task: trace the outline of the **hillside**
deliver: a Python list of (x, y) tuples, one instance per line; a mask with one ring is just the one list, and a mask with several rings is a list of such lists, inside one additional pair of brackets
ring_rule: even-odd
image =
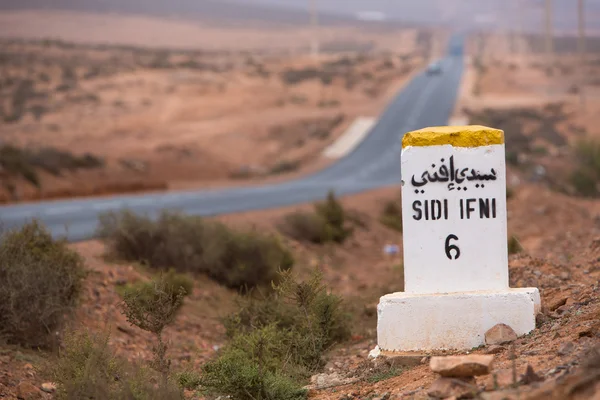
[[(0, 10), (37, 10), (70, 11), (101, 13), (132, 14), (160, 17), (183, 17), (208, 21), (218, 21), (219, 26), (226, 22), (237, 24), (244, 22), (266, 22), (290, 25), (306, 25), (309, 20), (308, 12), (304, 10), (256, 4), (249, 4), (238, 2), (210, 0), (177, 0), (166, 2), (158, 0), (150, 0), (146, 1), (136, 0), (121, 1), (117, 0), (58, 0), (50, 2), (42, 0), (24, 0), (17, 2), (6, 2), (0, 3)], [(336, 24), (352, 22), (352, 17), (325, 13), (320, 16), (321, 23), (330, 24)]]

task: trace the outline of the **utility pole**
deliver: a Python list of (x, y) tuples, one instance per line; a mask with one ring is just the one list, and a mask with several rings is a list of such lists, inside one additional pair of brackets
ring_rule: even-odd
[(311, 44), (311, 54), (315, 60), (318, 60), (319, 56), (320, 49), (319, 38), (318, 26), (319, 22), (318, 19), (317, 0), (309, 0), (310, 16), (311, 25), (313, 38)]
[(546, 24), (545, 25), (546, 47), (546, 53), (550, 67), (553, 67), (553, 56), (554, 50), (553, 35), (553, 31), (552, 27), (553, 23), (552, 12), (552, 0), (546, 0), (545, 5), (546, 12), (545, 13), (546, 17), (545, 20)]
[(517, 0), (515, 13), (517, 17), (516, 35), (517, 47), (517, 52), (522, 56), (526, 54), (527, 50), (524, 46), (526, 45), (526, 41), (523, 22), (525, 9), (523, 7), (523, 0)]
[(584, 93), (585, 89), (585, 83), (586, 57), (586, 46), (585, 23), (585, 7), (584, 0), (578, 0), (578, 29), (579, 33), (578, 44), (578, 48), (580, 59), (580, 83), (579, 87), (580, 99), (580, 105), (582, 109), (585, 109), (585, 97)]

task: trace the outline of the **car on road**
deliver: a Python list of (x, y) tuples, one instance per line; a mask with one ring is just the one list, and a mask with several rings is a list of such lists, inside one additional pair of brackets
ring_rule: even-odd
[(430, 75), (434, 75), (441, 74), (442, 70), (441, 64), (438, 62), (432, 62), (427, 68), (427, 74)]

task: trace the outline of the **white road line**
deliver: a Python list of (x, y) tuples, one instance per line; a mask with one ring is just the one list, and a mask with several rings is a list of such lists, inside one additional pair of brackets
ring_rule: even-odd
[(323, 153), (325, 157), (337, 159), (344, 156), (353, 150), (368, 134), (376, 123), (377, 119), (368, 117), (358, 117), (346, 131), (332, 144), (325, 149)]

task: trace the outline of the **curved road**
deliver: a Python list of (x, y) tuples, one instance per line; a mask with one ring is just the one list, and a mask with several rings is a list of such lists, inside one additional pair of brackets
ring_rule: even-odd
[[(427, 76), (424, 72), (414, 77), (391, 103), (363, 142), (350, 153), (331, 166), (314, 174), (283, 183), (241, 188), (235, 188), (182, 192), (155, 193), (135, 195), (55, 201), (5, 206), (0, 207), (0, 221), (4, 229), (18, 227), (35, 218), (44, 223), (55, 236), (66, 236), (69, 241), (85, 240), (94, 237), (98, 214), (126, 208), (155, 217), (163, 209), (176, 209), (194, 215), (212, 215), (285, 206), (322, 199), (331, 188), (339, 195), (352, 194), (375, 188), (400, 184), (400, 165), (401, 137), (406, 132), (429, 126), (446, 125), (454, 107), (463, 69), (462, 56), (449, 54), (440, 60), (443, 71), (441, 75)], [(462, 51), (462, 40), (455, 36), (452, 43)]]

